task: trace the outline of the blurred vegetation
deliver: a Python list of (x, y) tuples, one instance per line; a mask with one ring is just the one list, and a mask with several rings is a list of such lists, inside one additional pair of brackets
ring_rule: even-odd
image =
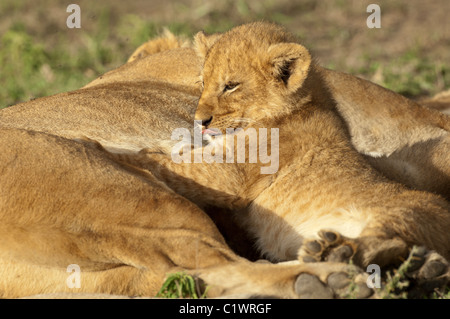
[[(60, 36), (54, 45), (45, 46), (45, 41), (31, 36), (29, 32), (20, 21), (12, 24), (0, 37), (0, 63), (2, 67), (0, 73), (0, 108), (34, 98), (76, 89), (87, 83), (103, 73), (124, 63), (133, 50), (150, 38), (157, 34), (157, 28), (153, 23), (147, 22), (135, 16), (127, 15), (122, 18), (115, 30), (110, 30), (108, 21), (109, 17), (107, 11), (100, 14), (95, 32), (86, 32), (80, 31), (79, 42), (74, 50), (69, 38)], [(127, 35), (126, 42), (114, 37), (112, 31), (120, 35)]]
[[(441, 52), (448, 52), (449, 39), (445, 44), (445, 26), (434, 28), (431, 35), (426, 29), (432, 25), (424, 21), (423, 35), (413, 29), (398, 30), (398, 25), (417, 24), (425, 17), (431, 22), (438, 19), (424, 12), (416, 22), (401, 18), (408, 3), (421, 4), (419, 0), (407, 1), (403, 0), (379, 1), (383, 9), (383, 27), (379, 31), (367, 29), (365, 25), (367, 0), (327, 0), (318, 2), (310, 0), (239, 0), (207, 1), (195, 0), (173, 1), (139, 0), (124, 2), (119, 0), (107, 1), (97, 1), (79, 0), (75, 2), (81, 6), (81, 29), (70, 29), (66, 27), (67, 6), (75, 1), (53, 0), (2, 0), (0, 6), (0, 108), (39, 97), (79, 88), (103, 73), (121, 65), (139, 45), (160, 33), (163, 27), (168, 27), (172, 32), (190, 37), (201, 29), (209, 33), (225, 31), (238, 24), (262, 19), (283, 24), (299, 36), (303, 44), (310, 49), (322, 65), (361, 76), (408, 96), (416, 96), (436, 93), (450, 86), (450, 66)], [(450, 7), (448, 0), (433, 0), (426, 3), (426, 8), (438, 8), (441, 12)], [(409, 45), (405, 35), (417, 36), (411, 40), (417, 45)], [(437, 46), (433, 50), (429, 50), (430, 43)], [(400, 50), (395, 47), (404, 42)]]
[(432, 61), (425, 56), (420, 54), (417, 50), (411, 50), (389, 61), (381, 62), (367, 62), (368, 67), (363, 69), (353, 70), (354, 73), (365, 74), (375, 82), (392, 90), (409, 97), (419, 96), (425, 93), (434, 93), (447, 87), (450, 85), (450, 65), (439, 61)]

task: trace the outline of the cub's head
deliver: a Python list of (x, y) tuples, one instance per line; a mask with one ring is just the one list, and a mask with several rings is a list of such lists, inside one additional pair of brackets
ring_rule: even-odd
[(281, 27), (273, 24), (259, 22), (239, 26), (223, 34), (216, 34), (208, 36), (201, 32), (195, 36), (195, 46), (197, 53), (204, 61), (202, 73), (203, 90), (195, 116), (196, 120), (201, 121), (205, 127), (219, 128), (224, 134), (226, 128), (244, 128), (250, 125), (262, 125), (265, 120), (288, 115), (295, 106), (296, 99), (308, 74), (311, 63), (311, 58), (308, 50), (296, 42), (295, 38)]

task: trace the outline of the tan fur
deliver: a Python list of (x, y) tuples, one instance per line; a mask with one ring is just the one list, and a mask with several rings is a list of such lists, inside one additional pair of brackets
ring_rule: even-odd
[(352, 143), (359, 152), (365, 155), (369, 162), (385, 175), (416, 189), (431, 191), (442, 195), (450, 201), (450, 144), (450, 116), (433, 109), (426, 108), (400, 95), (364, 80), (346, 74), (324, 69), (319, 70), (327, 85), (331, 90), (338, 111), (344, 119), (351, 135)]
[(141, 45), (135, 50), (129, 58), (127, 62), (131, 62), (135, 60), (146, 56), (165, 51), (182, 47), (189, 47), (189, 41), (180, 38), (171, 33), (168, 29), (164, 29), (163, 34), (160, 38), (152, 39)]
[(108, 72), (86, 85), (85, 87), (90, 87), (105, 84), (121, 82), (132, 82), (145, 81), (151, 79), (157, 79), (172, 84), (176, 84), (189, 87), (189, 90), (196, 90), (198, 95), (201, 87), (199, 77), (200, 70), (195, 52), (189, 48), (177, 48), (175, 49), (151, 54), (151, 58), (141, 58), (125, 64), (118, 68)]
[[(345, 264), (330, 264), (320, 266), (295, 264), (266, 264), (252, 263), (236, 255), (228, 246), (212, 221), (198, 206), (176, 194), (149, 172), (117, 161), (98, 146), (98, 142), (113, 153), (131, 153), (144, 147), (170, 147), (170, 133), (174, 127), (192, 128), (192, 115), (198, 100), (199, 86), (196, 74), (198, 69), (195, 53), (181, 48), (143, 57), (107, 74), (81, 89), (35, 100), (5, 109), (0, 112), (0, 237), (0, 297), (7, 298), (66, 292), (138, 296), (155, 296), (167, 273), (183, 270), (200, 277), (209, 286), (208, 295), (268, 295), (282, 297), (297, 297), (294, 287), (298, 274), (311, 273), (326, 281), (328, 274), (349, 270)], [(69, 288), (67, 266), (77, 263), (81, 270), (81, 288)], [(189, 73), (190, 85), (186, 85), (183, 72)]]
[[(380, 175), (356, 149), (363, 153), (375, 152), (385, 156), (419, 142), (432, 143), (435, 138), (446, 153), (447, 118), (436, 113), (428, 113), (415, 104), (388, 91), (347, 76), (326, 71), (315, 64), (306, 49), (294, 41), (292, 36), (275, 24), (255, 23), (237, 27), (210, 42), (202, 32), (196, 36), (197, 52), (204, 55), (204, 67), (202, 72), (204, 87), (194, 118), (208, 123), (208, 128), (216, 128), (224, 132), (229, 127), (280, 128), (279, 171), (272, 175), (260, 175), (261, 164), (207, 163), (176, 164), (166, 155), (143, 151), (136, 156), (126, 156), (119, 158), (149, 169), (176, 191), (202, 206), (213, 204), (237, 210), (242, 221), (258, 240), (259, 249), (274, 260), (287, 260), (297, 258), (299, 250), (305, 239), (315, 236), (323, 229), (332, 229), (349, 238), (357, 247), (355, 261), (361, 265), (376, 263), (383, 265), (394, 262), (407, 253), (407, 248), (414, 244), (425, 245), (450, 259), (450, 204), (441, 197), (423, 191), (413, 191)], [(402, 110), (397, 116), (389, 105), (381, 110), (383, 123), (377, 123), (370, 105), (376, 100), (383, 104), (391, 102)], [(341, 94), (338, 90), (349, 83), (358, 83), (353, 95), (346, 90)], [(351, 108), (366, 107), (352, 118)], [(437, 167), (446, 169), (446, 162), (436, 161)], [(431, 114), (427, 118), (417, 116)], [(407, 132), (411, 132), (409, 141)]]
[(446, 90), (446, 91), (441, 92), (430, 98), (425, 98), (421, 99), (418, 101), (420, 104), (425, 106), (431, 108), (439, 110), (444, 113), (450, 115), (450, 90)]

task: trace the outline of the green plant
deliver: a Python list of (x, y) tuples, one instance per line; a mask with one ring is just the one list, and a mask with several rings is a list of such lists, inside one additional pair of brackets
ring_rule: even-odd
[(408, 257), (398, 268), (391, 271), (386, 271), (386, 279), (382, 289), (378, 293), (379, 296), (384, 299), (405, 299), (409, 296), (406, 290), (409, 287), (410, 283), (406, 275), (415, 262), (415, 258), (416, 252), (421, 248), (414, 246), (411, 251)]
[(432, 293), (430, 299), (450, 299), (450, 287), (446, 287), (443, 292), (437, 290)]
[(166, 280), (163, 284), (160, 290), (156, 296), (163, 298), (182, 298), (201, 299), (206, 298), (206, 294), (208, 289), (207, 287), (204, 292), (200, 294), (200, 286), (197, 280), (183, 272), (179, 272), (170, 274)]
[(0, 63), (2, 66), (2, 76), (0, 80), (0, 100), (10, 103), (20, 99), (24, 96), (31, 95), (30, 89), (34, 92), (42, 92), (45, 86), (37, 77), (42, 67), (47, 62), (48, 58), (42, 45), (34, 43), (29, 35), (25, 33), (21, 25), (16, 25), (3, 34), (0, 39), (2, 50), (0, 50)]
[[(350, 282), (349, 284), (345, 289), (345, 290), (340, 293), (339, 292), (339, 297), (343, 299), (357, 299), (357, 297), (359, 289), (358, 285), (356, 282), (356, 278), (357, 274), (356, 270), (352, 270), (348, 272), (348, 278)], [(350, 259), (349, 264), (349, 265), (353, 265), (353, 261), (351, 260)]]

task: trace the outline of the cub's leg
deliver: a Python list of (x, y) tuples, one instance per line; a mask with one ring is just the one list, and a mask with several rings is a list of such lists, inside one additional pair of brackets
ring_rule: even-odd
[(373, 236), (366, 237), (350, 238), (346, 237), (335, 231), (327, 229), (318, 232), (319, 239), (305, 239), (299, 251), (299, 259), (305, 262), (316, 262), (320, 261), (339, 262), (347, 262), (352, 259), (358, 264), (362, 266), (366, 266), (372, 263), (380, 264), (383, 266), (390, 263), (397, 264), (401, 262), (409, 252), (408, 245), (402, 240), (398, 238), (394, 238), (390, 239)]

